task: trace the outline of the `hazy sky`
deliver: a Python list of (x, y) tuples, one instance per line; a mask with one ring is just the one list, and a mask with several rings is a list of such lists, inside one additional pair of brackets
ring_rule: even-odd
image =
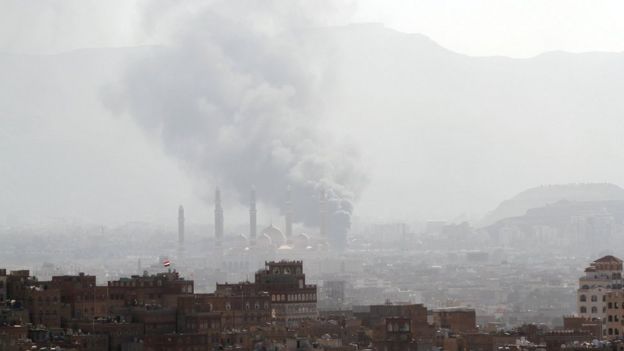
[[(508, 66), (492, 60), (493, 74), (479, 60), (453, 67), (455, 56), (444, 56), (445, 63), (470, 78), (480, 79), (483, 94), (470, 95), (473, 82), (456, 81), (450, 72), (438, 71), (436, 47), (414, 35), (409, 58), (434, 55), (431, 61), (397, 64), (396, 57), (384, 57), (384, 49), (401, 51), (403, 42), (386, 43), (378, 36), (376, 44), (382, 51), (350, 58), (366, 49), (367, 42), (345, 42), (340, 63), (303, 55), (316, 43), (298, 43), (295, 35), (285, 39), (275, 34), (282, 30), (310, 26), (341, 26), (352, 23), (376, 22), (398, 31), (423, 34), (445, 48), (466, 55), (528, 57), (552, 50), (622, 52), (624, 48), (624, 5), (621, 1), (525, 0), (451, 1), (363, 0), (257, 1), (91, 0), (42, 1), (0, 0), (0, 53), (53, 54), (79, 49), (177, 44), (176, 48), (127, 79), (122, 53), (88, 53), (48, 58), (3, 56), (0, 87), (0, 156), (4, 162), (0, 166), (0, 219), (66, 217), (98, 222), (141, 220), (172, 223), (179, 203), (186, 204), (188, 221), (211, 222), (210, 198), (215, 180), (202, 173), (188, 172), (188, 144), (172, 140), (186, 134), (194, 142), (201, 139), (204, 129), (188, 129), (171, 111), (191, 119), (179, 97), (190, 94), (205, 111), (226, 110), (253, 91), (253, 96), (243, 102), (267, 115), (275, 115), (260, 104), (272, 100), (293, 110), (270, 123), (286, 129), (264, 130), (266, 123), (249, 123), (244, 131), (227, 129), (228, 136), (248, 136), (261, 130), (279, 141), (311, 137), (310, 150), (331, 149), (328, 159), (303, 149), (304, 159), (338, 178), (366, 172), (369, 179), (360, 196), (354, 207), (356, 216), (369, 220), (406, 220), (445, 219), (484, 214), (500, 201), (524, 189), (545, 183), (602, 182), (624, 183), (624, 170), (612, 165), (622, 164), (621, 111), (617, 92), (620, 61), (600, 56), (585, 62), (569, 60), (576, 74), (570, 75), (558, 67), (550, 71), (547, 57), (534, 70)], [(102, 104), (102, 88), (121, 81), (142, 87), (153, 84), (155, 92), (166, 92), (169, 86), (180, 90), (171, 105), (157, 95), (127, 96), (126, 114), (116, 114)], [(229, 25), (239, 20), (251, 34), (195, 19), (208, 6), (214, 6)], [(310, 105), (331, 103), (326, 117), (290, 124), (288, 113), (308, 116)], [(244, 218), (246, 209), (235, 196), (225, 197), (228, 214)], [(194, 73), (219, 75), (220, 86), (203, 86), (195, 81)], [(260, 226), (280, 214), (261, 205)], [(261, 137), (258, 142), (288, 160), (288, 153)], [(431, 88), (419, 86), (421, 75), (438, 74)], [(171, 67), (176, 67), (184, 79), (159, 75)], [(322, 128), (331, 129), (335, 140), (324, 143)], [(309, 94), (301, 101), (290, 101), (292, 92)], [(544, 89), (543, 78), (552, 72), (555, 81)], [(376, 67), (373, 81), (367, 81), (368, 67)], [(236, 118), (249, 118), (254, 113), (237, 111)], [(290, 172), (307, 171), (304, 166), (285, 168)], [(279, 52), (294, 47), (293, 54), (280, 57)], [(413, 79), (397, 84), (386, 77)], [(203, 62), (224, 62), (222, 66), (203, 66)], [(150, 127), (152, 114), (163, 120)], [(265, 196), (268, 202), (280, 201), (279, 196)], [(157, 135), (163, 125), (175, 128)], [(604, 62), (606, 71), (592, 75)], [(386, 66), (398, 75), (384, 74)], [(336, 81), (317, 79), (324, 74)], [(391, 41), (408, 40), (394, 35)], [(513, 96), (516, 87), (523, 96)], [(236, 154), (236, 143), (228, 150)], [(366, 62), (375, 55), (377, 62)], [(83, 66), (86, 61), (97, 68)]]
[[(532, 56), (546, 51), (561, 50), (574, 52), (595, 51), (624, 51), (624, 23), (621, 19), (624, 3), (617, 0), (584, 1), (580, 0), (417, 0), (370, 0), (344, 1), (332, 1), (331, 13), (324, 18), (326, 24), (342, 24), (352, 22), (377, 22), (404, 32), (425, 34), (448, 49), (471, 55), (503, 55), (517, 57)], [(55, 52), (85, 47), (122, 46), (163, 42), (168, 35), (172, 24), (211, 1), (121, 0), (100, 1), (94, 0), (47, 0), (28, 2), (17, 0), (1, 0), (0, 5), (0, 50), (35, 52)], [(330, 1), (309, 1), (311, 7), (329, 6)], [(150, 9), (145, 18), (145, 6)]]

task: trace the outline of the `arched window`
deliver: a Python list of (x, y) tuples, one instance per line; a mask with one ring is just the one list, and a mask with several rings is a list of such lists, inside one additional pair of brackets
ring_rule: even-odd
[(580, 313), (587, 313), (587, 308), (585, 306), (581, 306), (580, 309)]
[(586, 302), (587, 298), (586, 300), (586, 295), (582, 294), (584, 295), (580, 295), (580, 301), (582, 302)]
[(598, 313), (598, 310), (596, 306), (593, 306), (591, 309), (591, 313), (594, 313), (592, 314)]
[(598, 301), (598, 299), (596, 295), (592, 295), (591, 297), (591, 301), (594, 302)]

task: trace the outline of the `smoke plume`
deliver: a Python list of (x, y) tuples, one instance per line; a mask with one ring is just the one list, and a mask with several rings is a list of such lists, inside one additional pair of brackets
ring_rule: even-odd
[[(329, 67), (326, 63), (331, 50), (326, 43), (307, 39), (310, 27), (317, 25), (316, 12), (297, 1), (228, 1), (214, 3), (186, 24), (170, 46), (156, 49), (148, 58), (131, 66), (116, 98), (116, 108), (126, 111), (149, 133), (161, 139), (166, 151), (184, 162), (195, 178), (218, 183), (224, 190), (236, 193), (243, 204), (247, 203), (250, 186), (255, 185), (259, 200), (283, 209), (287, 185), (291, 187), (295, 220), (309, 226), (316, 226), (319, 222), (319, 193), (324, 190), (328, 196), (329, 228), (330, 236), (337, 246), (344, 244), (353, 208), (352, 203), (363, 184), (356, 151), (333, 140), (321, 127), (324, 113), (323, 98), (327, 92)], [(208, 189), (218, 184), (201, 184), (200, 188)]]

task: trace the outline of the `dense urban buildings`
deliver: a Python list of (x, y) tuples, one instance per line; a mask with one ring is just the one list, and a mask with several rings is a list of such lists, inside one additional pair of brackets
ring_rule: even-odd
[[(256, 271), (253, 282), (219, 283), (211, 293), (197, 293), (194, 280), (185, 279), (177, 271), (161, 267), (161, 272), (123, 277), (98, 286), (95, 275), (84, 274), (52, 276), (49, 280), (39, 280), (26, 270), (9, 271), (0, 268), (0, 290), (3, 300), (0, 306), (0, 351), (49, 350), (53, 347), (63, 350), (105, 351), (112, 350), (145, 351), (192, 351), (221, 349), (330, 350), (426, 351), (431, 350), (465, 351), (530, 350), (559, 350), (573, 348), (619, 350), (621, 346), (624, 294), (615, 283), (610, 284), (604, 298), (604, 317), (579, 314), (563, 316), (561, 326), (549, 327), (542, 324), (521, 323), (511, 328), (480, 317), (474, 308), (460, 306), (429, 308), (423, 304), (387, 301), (382, 304), (356, 305), (330, 309), (319, 309), (318, 300), (321, 289), (307, 282), (302, 261), (294, 260), (266, 261), (264, 267)], [(579, 293), (591, 291), (590, 279), (597, 284), (600, 279), (616, 282), (623, 262), (613, 256), (606, 256), (591, 263), (589, 271), (595, 275), (582, 277)], [(327, 281), (326, 297), (342, 302), (350, 298), (342, 281)]]

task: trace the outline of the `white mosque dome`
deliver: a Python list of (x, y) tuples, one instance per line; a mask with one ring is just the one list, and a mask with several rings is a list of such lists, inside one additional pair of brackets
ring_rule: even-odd
[(271, 246), (272, 244), (272, 239), (270, 235), (264, 233), (262, 234), (261, 234), (258, 240), (258, 244)]
[(280, 246), (286, 244), (287, 240), (286, 236), (285, 236), (281, 230), (272, 224), (262, 230), (262, 235), (270, 238), (273, 245)]
[(300, 248), (304, 248), (309, 245), (309, 244), (311, 240), (310, 236), (304, 233), (300, 233), (302, 234), (295, 235), (292, 240), (292, 244), (297, 247)]

